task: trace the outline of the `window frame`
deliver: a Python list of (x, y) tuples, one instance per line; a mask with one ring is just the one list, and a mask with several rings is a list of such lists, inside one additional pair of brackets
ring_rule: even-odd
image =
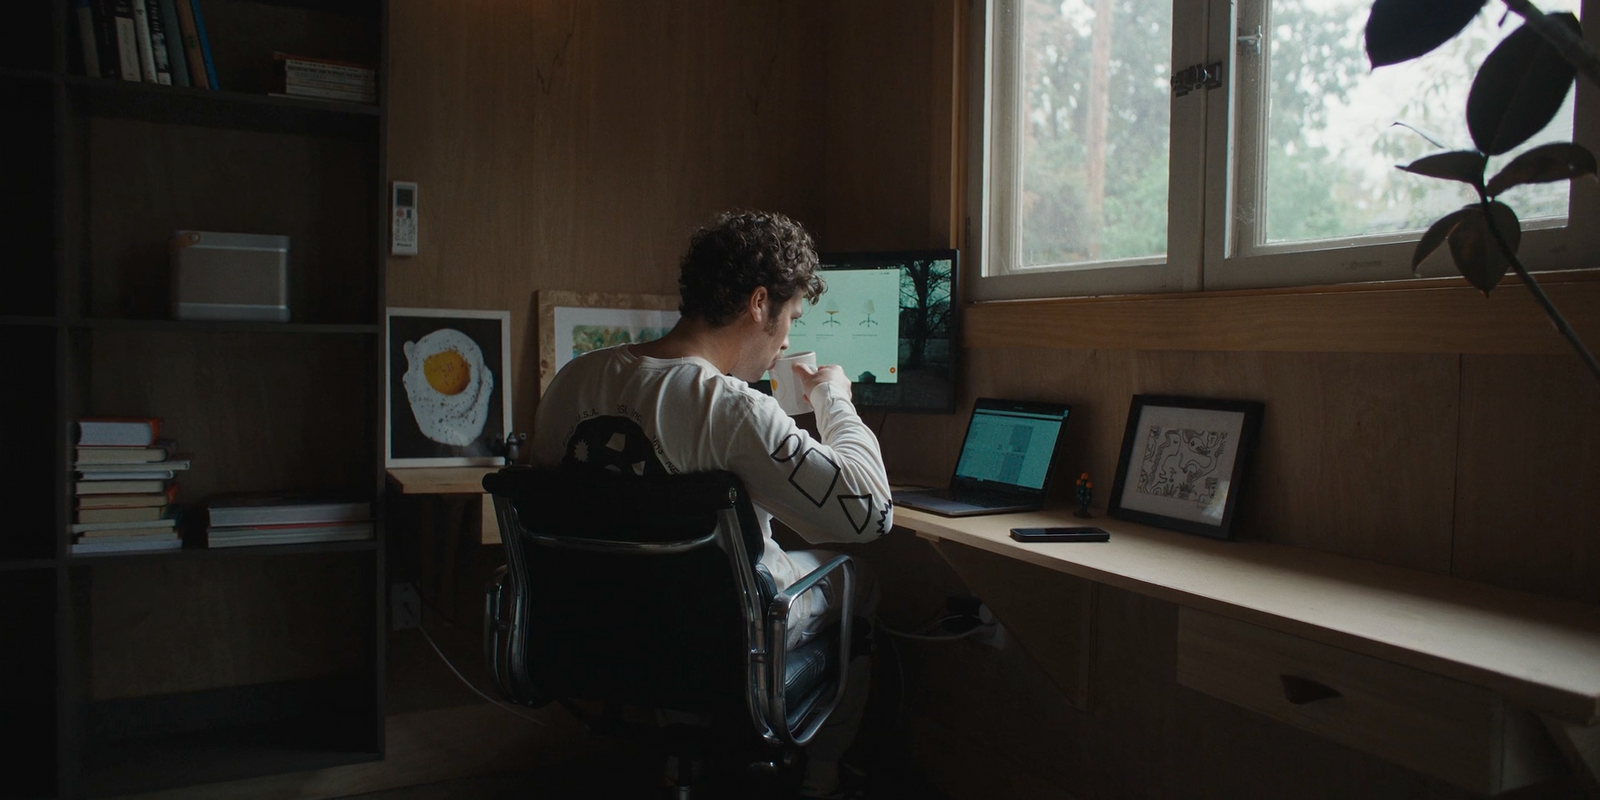
[[(993, 80), (1000, 69), (991, 41), (1000, 24), (1020, 24), (1020, 20), (999, 20), (1000, 8), (1017, 0), (977, 0), (971, 5), (969, 84), (969, 171), (974, 177), (968, 197), (968, 300), (979, 301), (1052, 297), (1296, 287), (1391, 281), (1458, 275), (1443, 247), (1413, 272), (1409, 261), (1422, 232), (1390, 234), (1321, 243), (1236, 247), (1229, 222), (1239, 170), (1232, 158), (1232, 133), (1240, 96), (1235, 76), (1239, 65), (1238, 12), (1231, 0), (1173, 4), (1172, 74), (1190, 65), (1223, 62), (1223, 86), (1172, 98), (1169, 149), (1168, 245), (1166, 258), (1153, 263), (1148, 258), (1062, 268), (995, 269), (990, 248), (1000, 239), (990, 201), (994, 177), (994, 117), (998, 112)], [(1571, 224), (1575, 220), (1600, 220), (1600, 180), (1570, 181), (1568, 225), (1525, 223), (1519, 254), (1532, 272), (1600, 268), (1600, 224)], [(1573, 140), (1600, 154), (1600, 88), (1578, 76)], [(1583, 18), (1600, 21), (1600, 0), (1583, 0)], [(1600, 24), (1585, 29), (1587, 42), (1600, 47)], [(1521, 24), (1513, 14), (1507, 26)]]

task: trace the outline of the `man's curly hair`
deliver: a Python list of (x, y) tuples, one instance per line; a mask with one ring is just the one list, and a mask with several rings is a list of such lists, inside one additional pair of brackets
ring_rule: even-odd
[[(779, 213), (754, 211), (725, 212), (695, 232), (679, 265), (680, 314), (719, 327), (734, 319), (744, 308), (752, 292), (758, 287), (767, 288), (770, 309), (778, 309), (801, 293), (814, 304), (826, 288), (818, 273), (819, 264), (812, 237), (799, 223)], [(776, 316), (769, 319), (769, 326), (776, 323)]]

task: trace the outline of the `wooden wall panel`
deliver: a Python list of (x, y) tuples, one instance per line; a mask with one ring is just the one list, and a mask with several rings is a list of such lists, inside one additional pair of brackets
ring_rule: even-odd
[(832, 251), (908, 249), (948, 245), (948, 232), (935, 223), (934, 139), (940, 87), (948, 94), (949, 75), (935, 72), (938, 53), (948, 60), (948, 39), (940, 39), (940, 19), (949, 3), (920, 0), (887, 0), (865, 3), (854, 0), (836, 0), (828, 5), (827, 50), (827, 98), (826, 219), (821, 247)]
[(419, 183), (419, 256), (389, 260), (389, 302), (396, 306), (508, 309), (512, 312), (514, 426), (530, 428), (537, 384), (534, 290), (675, 293), (678, 258), (694, 228), (727, 207), (754, 207), (783, 211), (815, 230), (822, 224), (824, 85), (824, 8), (817, 4), (735, 0), (664, 2), (537, 0), (526, 2), (396, 0), (390, 3), (391, 65), (389, 178)]
[(366, 429), (338, 421), (356, 419), (375, 406), (370, 397), (372, 352), (370, 338), (345, 336), (176, 333), (96, 330), (91, 356), (89, 414), (163, 417), (163, 435), (175, 440), (180, 451), (192, 454), (192, 469), (179, 475), (178, 503), (199, 504), (217, 492), (297, 490), (344, 491), (358, 497), (370, 496), (375, 445)]
[(330, 614), (327, 609), (369, 609), (373, 578), (360, 553), (344, 557), (317, 556), (154, 561), (98, 568), (92, 576), (93, 609), (89, 657), (92, 698), (103, 699), (160, 694), (359, 673), (371, 668), (362, 655), (370, 652), (373, 622), (369, 614), (350, 613)]
[(1456, 497), (1454, 573), (1460, 577), (1591, 602), (1600, 602), (1600, 445), (1600, 389), (1574, 356), (1521, 357), (1509, 356), (1467, 356), (1463, 358), (1460, 463)]
[(1104, 508), (1113, 481), (1130, 399), (1135, 393), (1164, 393), (1263, 400), (1266, 405), (1261, 445), (1238, 522), (1240, 535), (1438, 572), (1448, 572), (1453, 495), (1457, 399), (1456, 356), (1142, 351), (1064, 351), (1022, 348), (968, 350), (966, 400), (954, 417), (894, 415), (883, 426), (885, 452), (891, 471), (949, 477), (973, 396), (1063, 400), (1073, 404), (1055, 495), (1066, 501), (1077, 473), (1087, 470), (1096, 485), (1094, 506)]
[(375, 276), (371, 246), (374, 225), (371, 194), (378, 168), (370, 146), (344, 139), (158, 124), (116, 119), (91, 119), (88, 139), (89, 311), (98, 316), (171, 319), (171, 272), (168, 243), (174, 229), (288, 235), (291, 320), (300, 323), (376, 323)]

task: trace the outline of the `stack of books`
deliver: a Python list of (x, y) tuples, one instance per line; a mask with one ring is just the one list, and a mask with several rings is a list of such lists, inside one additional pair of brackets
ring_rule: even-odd
[(131, 81), (211, 89), (219, 89), (199, 0), (75, 0), (77, 24), (85, 74)]
[(208, 513), (207, 542), (211, 548), (281, 544), (369, 540), (374, 536), (374, 525), (371, 519), (371, 504), (300, 493), (252, 493), (217, 496), (206, 503)]
[(354, 63), (292, 55), (276, 52), (273, 56), (273, 82), (271, 94), (279, 96), (308, 97), (357, 103), (371, 104), (376, 102), (375, 68)]
[(178, 549), (183, 545), (177, 527), (177, 510), (173, 503), (177, 490), (176, 473), (190, 468), (190, 460), (175, 456), (175, 442), (159, 438), (161, 419), (88, 417), (78, 420), (78, 435), (74, 466), (75, 519), (72, 525), (72, 554), (86, 554)]

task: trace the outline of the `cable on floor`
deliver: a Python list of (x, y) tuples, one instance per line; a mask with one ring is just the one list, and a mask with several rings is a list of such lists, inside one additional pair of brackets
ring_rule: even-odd
[(476, 694), (488, 702), (520, 718), (541, 726), (547, 726), (551, 723), (523, 713), (515, 707), (493, 698), (480, 690), (461, 673), (450, 661), (426, 630), (419, 624), (417, 629), (438, 656), (458, 679)]

